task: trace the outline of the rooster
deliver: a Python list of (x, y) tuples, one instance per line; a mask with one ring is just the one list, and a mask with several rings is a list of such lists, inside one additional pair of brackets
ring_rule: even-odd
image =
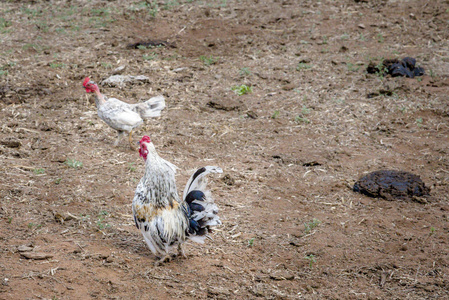
[(87, 93), (95, 93), (95, 99), (98, 115), (103, 121), (118, 132), (118, 137), (114, 145), (117, 146), (122, 136), (125, 132), (128, 133), (128, 138), (131, 148), (133, 148), (132, 139), (132, 130), (142, 124), (144, 119), (160, 116), (161, 112), (165, 107), (165, 101), (163, 95), (154, 97), (142, 103), (132, 104), (126, 103), (114, 98), (107, 98), (101, 93), (97, 84), (86, 77), (83, 83), (83, 87), (85, 88)]
[(176, 166), (160, 157), (149, 137), (145, 135), (139, 143), (140, 147), (139, 152), (145, 161), (145, 173), (137, 186), (132, 205), (133, 214), (136, 226), (141, 231), (146, 242), (153, 254), (160, 258), (157, 264), (171, 260), (170, 251), (177, 246), (179, 254), (187, 258), (182, 248), (182, 243), (189, 239), (195, 242), (203, 243), (211, 229), (210, 227), (221, 224), (218, 214), (218, 209), (206, 187), (207, 183), (205, 176), (210, 173), (223, 173), (222, 169), (214, 166), (207, 166), (199, 169), (190, 177), (184, 190), (182, 201), (177, 192), (175, 178)]

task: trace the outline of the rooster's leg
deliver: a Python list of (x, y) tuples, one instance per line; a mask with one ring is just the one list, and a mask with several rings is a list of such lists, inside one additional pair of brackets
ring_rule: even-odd
[(123, 134), (123, 131), (118, 131), (118, 135), (117, 139), (114, 144), (114, 146), (117, 146)]
[(178, 246), (178, 256), (179, 254), (182, 255), (183, 258), (187, 258), (187, 257), (185, 253), (183, 247), (182, 249), (182, 245), (181, 242)]

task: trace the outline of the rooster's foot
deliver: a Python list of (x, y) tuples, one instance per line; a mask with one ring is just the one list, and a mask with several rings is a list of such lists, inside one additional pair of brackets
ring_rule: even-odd
[(178, 247), (178, 255), (182, 255), (181, 256), (186, 259), (187, 257), (182, 246), (182, 244), (179, 244)]
[(158, 266), (166, 262), (170, 262), (172, 258), (169, 254), (166, 254), (166, 255), (157, 261), (155, 262), (155, 266)]

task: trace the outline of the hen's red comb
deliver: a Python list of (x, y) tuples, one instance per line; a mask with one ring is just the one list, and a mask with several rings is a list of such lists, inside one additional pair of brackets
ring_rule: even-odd
[(145, 142), (146, 143), (150, 143), (151, 141), (150, 137), (148, 136), (143, 136), (139, 143), (141, 144)]
[(88, 77), (86, 77), (83, 82), (83, 87), (86, 87), (86, 85), (90, 80), (90, 78)]

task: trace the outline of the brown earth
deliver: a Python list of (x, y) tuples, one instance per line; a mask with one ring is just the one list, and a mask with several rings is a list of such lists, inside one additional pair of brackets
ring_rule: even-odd
[[(0, 186), (0, 299), (207, 299), (440, 299), (449, 297), (449, 196), (449, 27), (449, 1), (326, 0), (320, 1), (268, 0), (235, 0), (85, 1), (35, 1), (2, 1), (0, 5), (0, 160), (3, 177)], [(160, 118), (149, 120), (134, 133), (136, 143), (144, 133), (150, 135), (160, 155), (180, 167), (177, 184), (181, 190), (193, 169), (205, 165), (221, 165), (224, 175), (211, 177), (210, 183), (223, 223), (205, 245), (186, 244), (187, 259), (176, 258), (171, 262), (158, 266), (132, 221), (131, 203), (136, 185), (143, 173), (143, 163), (137, 152), (129, 150), (125, 140), (116, 148), (112, 146), (117, 134), (98, 118), (93, 101), (81, 87), (85, 75), (98, 82), (108, 78), (118, 66), (126, 66), (123, 74), (149, 76), (149, 83), (119, 87), (102, 87), (104, 94), (135, 103), (163, 93), (168, 103)], [(355, 181), (366, 173), (382, 169), (402, 170), (419, 175), (430, 189), (430, 196), (413, 201), (374, 199), (351, 191)], [(365, 73), (370, 61), (414, 56), (427, 74), (413, 79)], [(126, 46), (141, 41), (164, 41), (164, 45), (131, 49)], [(252, 92), (239, 96), (230, 88), (244, 84), (252, 88)]]

